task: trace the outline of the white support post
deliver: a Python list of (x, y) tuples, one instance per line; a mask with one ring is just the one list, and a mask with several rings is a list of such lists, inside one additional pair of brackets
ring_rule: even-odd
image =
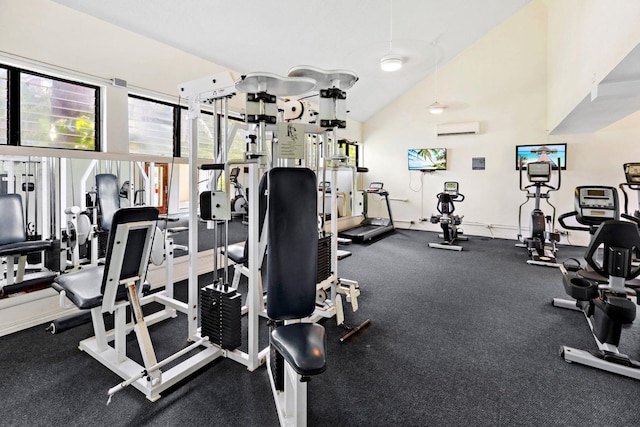
[(188, 239), (189, 253), (188, 302), (188, 333), (189, 337), (196, 337), (198, 326), (198, 255), (198, 203), (199, 199), (198, 188), (197, 145), (197, 134), (198, 118), (200, 114), (200, 102), (198, 97), (194, 98), (189, 98), (189, 138), (190, 143), (189, 148), (189, 175), (190, 179), (189, 194), (189, 220)]
[(261, 364), (258, 356), (259, 348), (259, 324), (258, 320), (259, 314), (260, 301), (263, 296), (258, 293), (260, 271), (259, 240), (259, 193), (258, 189), (259, 181), (259, 168), (258, 164), (252, 164), (249, 168), (249, 213), (248, 236), (249, 247), (248, 252), (248, 269), (249, 267), (247, 304), (248, 306), (248, 370), (253, 371)]
[(93, 159), (90, 163), (85, 172), (81, 178), (80, 183), (80, 203), (81, 211), (85, 212), (87, 208), (86, 204), (86, 200), (85, 196), (87, 192), (87, 182), (92, 172), (94, 171), (98, 161), (97, 159)]
[(117, 363), (122, 363), (126, 358), (126, 305), (119, 305), (114, 312), (114, 342), (113, 346), (116, 352), (116, 359)]
[[(144, 196), (144, 204), (150, 207), (151, 203), (151, 192), (152, 190), (150, 186), (150, 179), (144, 169), (142, 162), (136, 162), (137, 167), (141, 178), (144, 184), (143, 192)], [(135, 201), (135, 194), (132, 199)]]

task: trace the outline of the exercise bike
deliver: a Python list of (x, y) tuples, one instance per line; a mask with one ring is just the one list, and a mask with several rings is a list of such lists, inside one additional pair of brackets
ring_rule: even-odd
[[(558, 219), (563, 227), (573, 230), (587, 230), (593, 235), (586, 251), (585, 258), (589, 268), (571, 274), (564, 266), (560, 266), (565, 290), (572, 300), (553, 299), (553, 306), (583, 311), (599, 350), (586, 351), (564, 346), (560, 347), (560, 355), (568, 362), (575, 362), (640, 380), (640, 363), (619, 352), (618, 347), (621, 336), (622, 327), (632, 323), (636, 316), (636, 293), (640, 285), (640, 281), (634, 279), (640, 274), (640, 267), (634, 266), (631, 261), (640, 248), (640, 232), (637, 226), (639, 219), (621, 222), (616, 189), (612, 187), (594, 186), (576, 187), (575, 211), (561, 215)], [(573, 216), (580, 226), (569, 225), (564, 221)], [(600, 247), (604, 247), (601, 262), (597, 257)], [(634, 219), (625, 214), (623, 218)]]
[[(519, 207), (518, 223), (519, 228), (518, 239), (520, 243), (515, 246), (527, 248), (530, 257), (527, 264), (557, 267), (556, 258), (557, 249), (556, 244), (560, 239), (560, 234), (553, 229), (556, 211), (555, 207), (549, 200), (551, 192), (559, 190), (561, 181), (561, 175), (560, 158), (558, 158), (557, 174), (558, 178), (556, 186), (550, 185), (553, 166), (550, 161), (539, 161), (529, 162), (526, 169), (529, 185), (523, 186), (523, 162), (520, 163), (520, 190), (526, 192), (526, 200)], [(524, 237), (522, 233), (522, 208), (531, 199), (535, 199), (535, 206), (531, 213), (531, 224), (530, 229), (531, 233), (529, 237)], [(546, 216), (540, 207), (540, 203), (543, 198), (553, 210), (552, 216)], [(533, 187), (534, 191), (530, 191)]]
[(461, 223), (463, 216), (454, 215), (455, 207), (454, 202), (464, 202), (465, 196), (459, 192), (459, 182), (444, 182), (444, 191), (437, 194), (438, 203), (436, 208), (441, 215), (432, 215), (430, 219), (431, 224), (439, 224), (444, 232), (437, 237), (444, 239), (439, 243), (429, 243), (429, 248), (436, 248), (459, 251), (463, 250), (463, 246), (455, 245), (456, 241), (465, 241), (469, 239), (465, 236), (460, 236), (463, 232), (457, 228)]

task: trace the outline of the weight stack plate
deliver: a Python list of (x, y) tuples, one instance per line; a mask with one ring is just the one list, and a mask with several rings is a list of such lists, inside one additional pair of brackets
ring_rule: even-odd
[(279, 391), (284, 391), (284, 359), (282, 355), (277, 351), (275, 349), (273, 345), (270, 345), (270, 365), (275, 387)]
[(318, 241), (318, 256), (317, 279), (317, 283), (320, 283), (331, 275), (331, 235), (320, 238)]
[(210, 284), (201, 289), (200, 293), (201, 305), (200, 303), (201, 317), (201, 336), (209, 336), (209, 341), (219, 346), (224, 349), (233, 350), (241, 346), (241, 294), (232, 288), (226, 291), (219, 285)]

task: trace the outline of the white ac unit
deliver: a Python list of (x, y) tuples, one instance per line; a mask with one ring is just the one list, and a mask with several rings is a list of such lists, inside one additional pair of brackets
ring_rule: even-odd
[(437, 136), (452, 135), (480, 134), (480, 122), (461, 122), (459, 123), (446, 123), (436, 124), (436, 132)]

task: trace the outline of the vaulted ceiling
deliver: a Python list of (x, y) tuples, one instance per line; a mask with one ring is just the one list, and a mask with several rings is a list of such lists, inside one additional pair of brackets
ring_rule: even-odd
[[(364, 122), (417, 83), (435, 71), (437, 62), (440, 67), (532, 0), (326, 0), (313, 2), (309, 0), (250, 0), (240, 1), (218, 0), (110, 0), (106, 1), (54, 0), (58, 3), (208, 60), (240, 74), (261, 71), (285, 75), (292, 66), (305, 65), (326, 69), (342, 69), (355, 72), (360, 79), (348, 93), (349, 117)], [(402, 57), (404, 65), (399, 71), (389, 73), (380, 70), (380, 58), (391, 52)], [(425, 99), (425, 108), (434, 100)]]

